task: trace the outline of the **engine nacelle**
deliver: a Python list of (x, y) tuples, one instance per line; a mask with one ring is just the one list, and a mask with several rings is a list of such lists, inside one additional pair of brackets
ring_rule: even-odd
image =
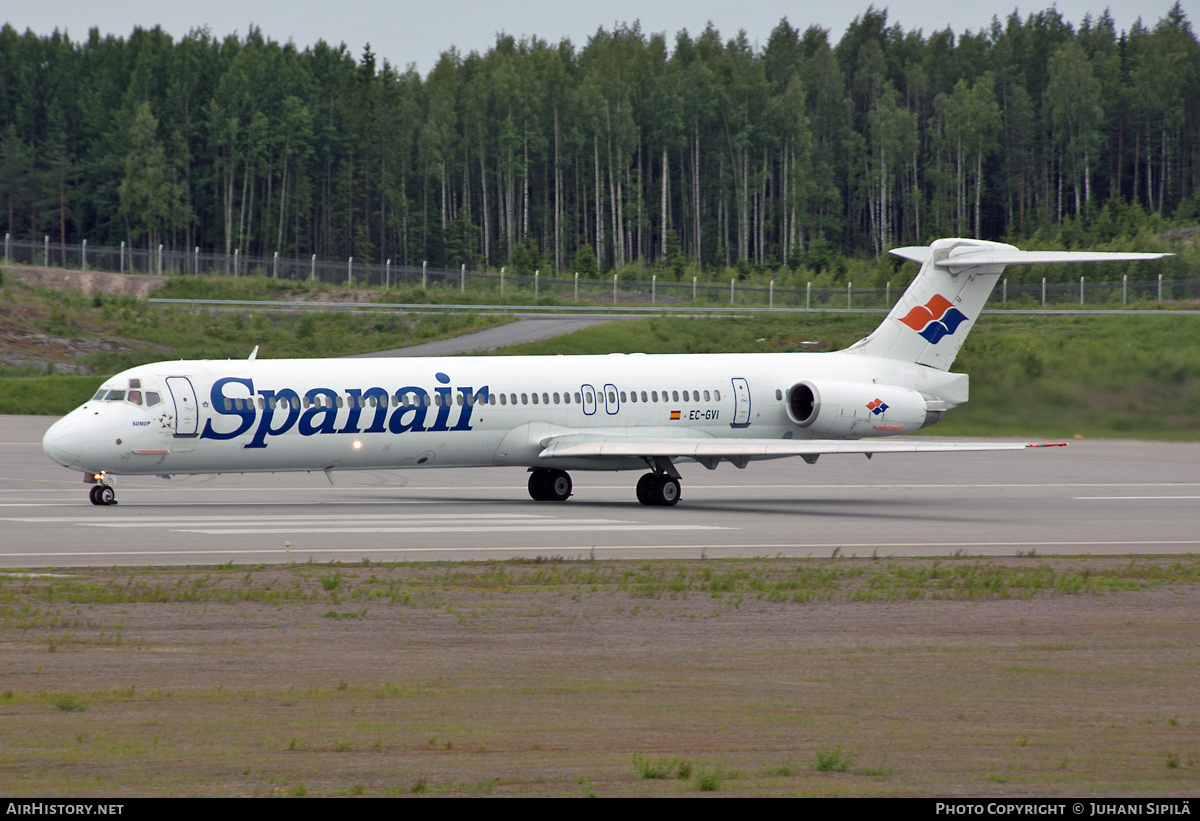
[(856, 438), (893, 435), (919, 430), (940, 421), (943, 411), (932, 409), (921, 393), (907, 388), (869, 383), (831, 382), (814, 383), (805, 381), (791, 386), (786, 395), (787, 413), (792, 422), (820, 436)]

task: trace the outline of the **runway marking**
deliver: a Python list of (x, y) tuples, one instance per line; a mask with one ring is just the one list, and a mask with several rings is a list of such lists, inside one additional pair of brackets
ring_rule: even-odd
[(1075, 500), (1175, 500), (1195, 500), (1200, 499), (1200, 496), (1096, 496), (1092, 497), (1082, 496), (1076, 496)]
[[(203, 518), (147, 517), (69, 521), (76, 527), (119, 529), (152, 529), (171, 532), (210, 535), (291, 535), (314, 534), (341, 535), (359, 533), (456, 533), (511, 532), (530, 533), (585, 529), (589, 532), (612, 531), (730, 530), (735, 528), (684, 523), (656, 524), (639, 521), (596, 518), (571, 519), (544, 515), (511, 513), (468, 515), (459, 514), (399, 516), (393, 513), (381, 515), (297, 516), (220, 516)], [(63, 524), (62, 519), (6, 517), (0, 520), (30, 524)]]
[(299, 547), (289, 553), (282, 549), (203, 549), (139, 551), (102, 551), (94, 552), (72, 551), (14, 553), (0, 553), (0, 559), (13, 558), (82, 557), (86, 558), (135, 557), (146, 560), (164, 556), (293, 556), (298, 559), (311, 554), (326, 555), (355, 555), (360, 557), (368, 553), (416, 554), (423, 553), (463, 553), (564, 552), (587, 553), (591, 551), (681, 551), (685, 550), (706, 551), (725, 549), (769, 551), (839, 549), (844, 557), (846, 549), (910, 548), (943, 549), (977, 547), (1031, 548), (1080, 546), (1101, 547), (1200, 546), (1200, 541), (1193, 540), (1097, 541), (933, 543), (926, 542), (900, 543), (738, 544), (630, 545), (594, 545), (486, 547), (387, 547), (319, 548)]

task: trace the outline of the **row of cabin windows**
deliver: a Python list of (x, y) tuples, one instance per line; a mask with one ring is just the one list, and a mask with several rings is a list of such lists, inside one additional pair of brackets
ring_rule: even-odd
[[(565, 392), (521, 394), (512, 393), (470, 394), (458, 393), (452, 402), (460, 406), (488, 403), (492, 405), (543, 404), (572, 404), (572, 397), (575, 404), (593, 403), (596, 397), (589, 391), (586, 396), (579, 391)], [(269, 402), (262, 396), (257, 397), (257, 408), (274, 410), (280, 405), (297, 410), (302, 406), (306, 409), (310, 407), (324, 408), (341, 407), (376, 408), (381, 400), (386, 403), (387, 398), (372, 396), (338, 396), (335, 402), (330, 396), (318, 395), (312, 399), (295, 397), (280, 400), (272, 396)], [(619, 391), (620, 402), (643, 403), (720, 401), (720, 391), (668, 391), (657, 391)], [(416, 394), (406, 394), (401, 397), (390, 396), (391, 407), (412, 407), (422, 403), (426, 406), (443, 406), (442, 394), (424, 395), (419, 403)], [(225, 411), (248, 410), (254, 407), (254, 398), (227, 398), (223, 399)], [(611, 390), (607, 392), (608, 403), (617, 402), (618, 392)], [(606, 398), (602, 392), (598, 398), (602, 401)]]

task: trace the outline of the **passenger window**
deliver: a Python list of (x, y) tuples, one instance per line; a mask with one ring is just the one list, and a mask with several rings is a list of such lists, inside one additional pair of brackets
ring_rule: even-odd
[(608, 391), (608, 403), (616, 403), (616, 395), (615, 391)]
[(632, 391), (629, 395), (630, 401), (634, 403), (638, 402), (638, 396), (636, 391)]
[(522, 392), (521, 397), (521, 401), (522, 405), (524, 405), (528, 404), (528, 395)]
[(710, 391), (706, 390), (704, 392), (704, 401), (710, 401), (711, 398)]
[(549, 394), (544, 392), (542, 395), (543, 404), (549, 404), (550, 402)]
[(672, 394), (672, 401), (679, 401), (678, 391), (673, 391)]
[(507, 405), (507, 395), (503, 394), (500, 394), (500, 404), (503, 405)]
[(776, 395), (776, 399), (781, 401), (783, 397), (782, 392), (780, 389), (776, 389), (775, 393)]
[(228, 411), (232, 410), (232, 400), (227, 397), (224, 400), (224, 410)]
[(651, 394), (652, 401), (656, 403), (660, 400), (658, 400), (658, 395), (657, 391), (652, 391)]
[(714, 393), (714, 400), (716, 401), (720, 401), (720, 395), (719, 391), (715, 390), (714, 389), (713, 395)]
[(578, 404), (582, 402), (581, 396), (580, 392), (575, 392), (574, 395), (576, 404)]
[(560, 404), (560, 395), (557, 391), (553, 395), (553, 400), (555, 404)]

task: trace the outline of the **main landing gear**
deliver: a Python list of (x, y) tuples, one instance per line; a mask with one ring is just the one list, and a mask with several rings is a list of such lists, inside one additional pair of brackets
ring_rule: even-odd
[(572, 481), (568, 473), (562, 470), (543, 468), (535, 468), (531, 472), (528, 484), (529, 494), (534, 501), (549, 501), (562, 502), (569, 498), (572, 492)]
[(678, 503), (681, 495), (681, 489), (679, 481), (668, 474), (646, 473), (639, 479), (636, 490), (637, 498), (641, 504), (649, 506), (673, 506)]
[(91, 488), (89, 495), (90, 500), (93, 505), (102, 506), (116, 505), (117, 501), (115, 497), (115, 492), (112, 486), (105, 484), (98, 484)]
[[(681, 497), (681, 488), (679, 478), (665, 473), (647, 473), (638, 480), (636, 493), (638, 501), (646, 506), (675, 506)], [(563, 502), (572, 495), (572, 481), (568, 473), (562, 470), (546, 468), (533, 468), (530, 473), (528, 488), (531, 498), (536, 501), (546, 501)]]

